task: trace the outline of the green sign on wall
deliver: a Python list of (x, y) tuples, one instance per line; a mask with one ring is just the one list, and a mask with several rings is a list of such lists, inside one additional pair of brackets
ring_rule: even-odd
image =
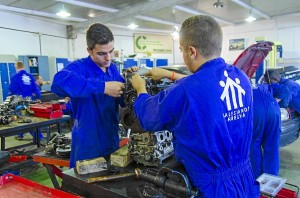
[(134, 52), (137, 53), (148, 53), (146, 52), (165, 54), (170, 54), (172, 53), (173, 45), (173, 41), (171, 35), (170, 36), (164, 35), (144, 34), (137, 33), (135, 34), (134, 35)]

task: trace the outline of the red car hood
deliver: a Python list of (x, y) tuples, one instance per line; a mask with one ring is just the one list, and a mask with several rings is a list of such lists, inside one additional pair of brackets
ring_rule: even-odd
[(275, 45), (271, 42), (266, 42), (268, 41), (264, 42), (260, 42), (256, 44), (254, 44), (249, 47), (242, 52), (233, 64), (234, 65), (245, 72), (248, 77), (251, 78), (267, 55), (272, 50), (272, 46)]

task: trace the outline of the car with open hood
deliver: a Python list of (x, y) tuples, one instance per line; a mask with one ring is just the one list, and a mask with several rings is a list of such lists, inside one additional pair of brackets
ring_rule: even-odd
[[(251, 79), (261, 64), (265, 59), (268, 54), (272, 49), (273, 43), (271, 42), (260, 42), (252, 45), (242, 52), (233, 64), (234, 65), (244, 71), (249, 78)], [(294, 110), (290, 108), (280, 108), (281, 112), (281, 122), (280, 147), (286, 146), (294, 142), (299, 138), (300, 120), (300, 115)], [(276, 67), (271, 69), (278, 70), (282, 77), (290, 79), (295, 81), (299, 83), (300, 77), (300, 72), (297, 68), (292, 66), (286, 67)], [(259, 82), (260, 83), (265, 83), (263, 76)]]

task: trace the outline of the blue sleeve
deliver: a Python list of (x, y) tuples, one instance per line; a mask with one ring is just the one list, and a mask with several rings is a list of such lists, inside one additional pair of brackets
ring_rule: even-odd
[(63, 114), (67, 115), (71, 115), (72, 114), (72, 110), (71, 103), (69, 100), (66, 104), (66, 108), (64, 109), (63, 110)]
[(70, 69), (66, 68), (60, 71), (56, 74), (55, 74), (51, 88), (51, 91), (55, 93), (59, 96), (66, 97), (66, 96), (73, 97), (87, 97), (93, 94), (100, 93), (100, 94), (104, 94), (105, 86), (105, 82), (93, 79), (88, 79), (86, 78), (78, 72), (73, 72), (76, 71), (76, 66), (75, 68), (70, 67)]
[(272, 86), (274, 97), (280, 99), (279, 106), (283, 108), (285, 108), (289, 106), (289, 102), (290, 102), (292, 98), (292, 94), (286, 85), (282, 84), (272, 84)]
[(181, 114), (184, 108), (185, 101), (184, 97), (185, 95), (184, 90), (182, 86), (172, 86), (167, 89), (161, 92), (154, 96), (150, 96), (149, 94), (140, 94), (137, 98), (134, 104), (134, 110), (138, 120), (142, 127), (146, 130), (151, 131), (168, 130), (172, 131), (172, 130), (176, 124), (177, 115)]
[(41, 97), (41, 92), (38, 86), (35, 82), (35, 80), (33, 76), (31, 76), (31, 80), (33, 88), (31, 89), (35, 90), (32, 92), (36, 94), (34, 95), (36, 95), (34, 99), (40, 99)]

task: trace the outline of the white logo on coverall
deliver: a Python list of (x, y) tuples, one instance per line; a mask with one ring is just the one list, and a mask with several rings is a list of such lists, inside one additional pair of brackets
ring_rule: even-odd
[[(243, 104), (242, 95), (245, 95), (245, 90), (238, 84), (240, 84), (240, 80), (237, 78), (235, 78), (235, 81), (231, 79), (228, 75), (227, 71), (224, 71), (224, 75), (226, 78), (226, 82), (222, 81), (218, 82), (220, 83), (220, 86), (224, 87), (223, 93), (222, 93), (221, 97), (220, 97), (222, 101), (226, 100), (227, 109), (228, 111), (232, 110), (232, 109), (230, 98), (232, 101), (234, 110), (235, 109), (237, 109), (239, 104), (239, 107), (243, 107), (244, 106)], [(235, 87), (237, 90), (237, 97), (236, 98), (236, 94)], [(229, 90), (230, 90), (232, 98), (230, 96)], [(237, 102), (237, 98), (238, 96), (238, 104)]]
[(30, 77), (24, 74), (22, 76), (22, 80), (25, 85), (31, 85), (30, 78)]

